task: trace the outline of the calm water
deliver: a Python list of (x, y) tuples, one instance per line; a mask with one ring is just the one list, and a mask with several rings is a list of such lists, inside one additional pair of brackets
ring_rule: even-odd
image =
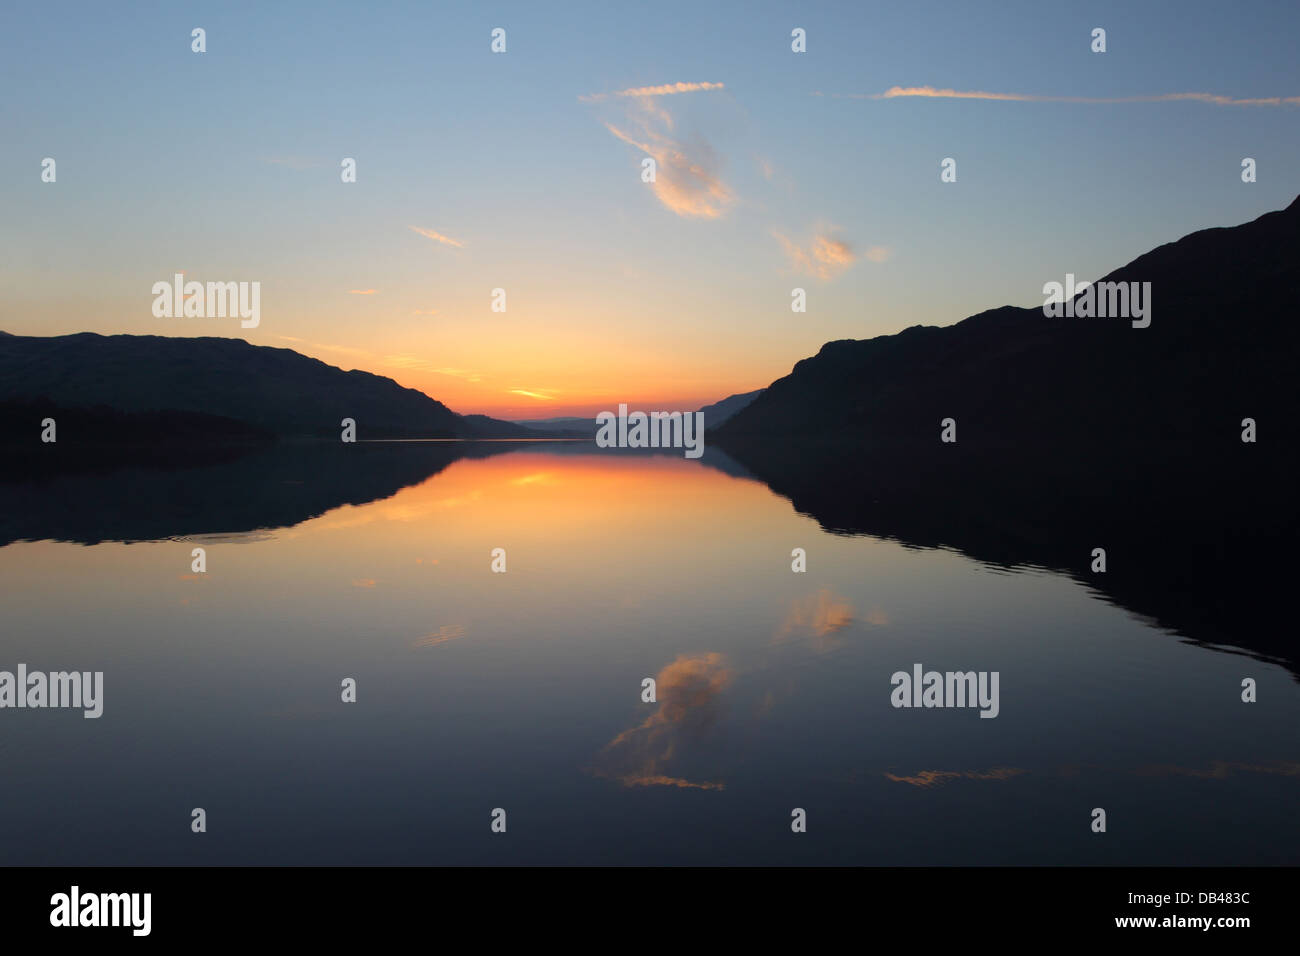
[[(276, 469), (231, 464), (162, 475), (85, 476), (8, 494), (12, 539), (0, 552), (0, 668), (103, 670), (105, 715), (86, 721), (78, 711), (0, 710), (0, 864), (372, 863), (1181, 864), (1300, 862), (1300, 688), (1284, 665), (1180, 641), (1058, 572), (987, 566), (953, 551), (825, 530), (727, 458), (603, 454), (588, 446), (479, 447), (472, 453), (407, 444), (373, 456), (352, 483), (282, 454)], [(928, 669), (1000, 671), (1000, 716), (981, 720), (975, 710), (891, 708), (890, 675), (920, 662)], [(640, 702), (642, 678), (657, 678), (659, 703)], [(191, 808), (207, 810), (208, 833), (190, 833)], [(1091, 808), (1107, 809), (1108, 833), (1090, 832)], [(1241, 703), (1240, 681), (1257, 680), (1259, 704)], [(191, 574), (191, 548), (207, 549), (207, 573)], [(789, 832), (794, 807), (807, 809), (807, 834)], [(791, 573), (791, 549), (806, 548), (808, 572)], [(490, 812), (506, 809), (508, 833), (490, 833)], [(342, 678), (356, 678), (357, 703), (340, 701)], [(491, 549), (505, 548), (508, 572), (491, 572)]]

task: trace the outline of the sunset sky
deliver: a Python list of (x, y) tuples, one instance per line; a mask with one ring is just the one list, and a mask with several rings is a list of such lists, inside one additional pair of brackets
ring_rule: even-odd
[[(1300, 192), (1300, 6), (1164, 3), (836, 4), (270, 4), (8, 4), (0, 15), (7, 51), (0, 66), (0, 329), (17, 334), (113, 333), (233, 336), (389, 376), (462, 411), (514, 418), (593, 413), (624, 402), (646, 408), (690, 408), (767, 384), (831, 339), (872, 337), (917, 324), (945, 325), (999, 304), (1040, 305), (1042, 285), (1071, 272), (1087, 280), (1197, 228), (1240, 223), (1287, 204)], [(198, 281), (260, 281), (261, 326), (244, 330), (235, 319), (155, 319), (150, 287), (179, 271)], [(807, 289), (808, 313), (791, 313), (791, 288)], [(942, 158), (957, 159), (958, 182), (939, 182)], [(342, 158), (357, 159), (357, 183), (339, 182)], [(658, 182), (641, 182), (641, 159), (659, 160)], [(1089, 51), (1092, 28), (1106, 28), (1108, 52)], [(1258, 183), (1239, 180), (1245, 156), (1258, 160)], [(492, 28), (507, 30), (507, 53), (490, 53)], [(207, 53), (191, 53), (191, 28), (206, 29)], [(792, 28), (807, 30), (807, 53), (790, 52)], [(40, 182), (42, 158), (57, 160), (57, 183)], [(492, 289), (506, 289), (507, 312), (491, 312)]]

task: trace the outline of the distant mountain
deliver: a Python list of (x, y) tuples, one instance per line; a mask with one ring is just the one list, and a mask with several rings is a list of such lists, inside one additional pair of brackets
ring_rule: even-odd
[[(71, 410), (98, 410), (95, 415), (113, 414), (121, 421), (162, 413), (171, 438), (187, 415), (197, 429), (235, 434), (230, 422), (246, 424), (251, 432), (285, 436), (339, 437), (343, 418), (355, 419), (358, 438), (490, 438), (537, 437), (537, 432), (483, 416), (461, 416), (418, 390), (402, 387), (391, 379), (359, 370), (345, 371), (288, 349), (257, 346), (231, 338), (78, 334), (50, 337), (16, 336), (0, 332), (0, 402), (11, 409), (29, 405)], [(14, 440), (7, 425), (1, 440)], [(72, 436), (61, 428), (60, 440)]]
[(470, 414), (460, 416), (470, 433), (462, 437), (472, 437), (478, 439), (530, 439), (540, 437), (558, 437), (560, 432), (546, 429), (530, 429), (513, 422), (496, 419), (480, 414)]
[[(536, 429), (560, 432), (566, 434), (580, 434), (586, 437), (594, 437), (598, 427), (595, 418), (573, 417), (557, 417), (553, 418), (517, 421), (514, 424)], [(705, 429), (716, 427), (745, 407), (763, 392), (763, 388), (747, 393), (735, 394), (698, 410), (705, 414)], [(650, 411), (655, 409), (642, 409), (630, 408), (629, 411)]]
[[(1296, 309), (1300, 290), (1300, 200), (1239, 227), (1206, 229), (1157, 248), (1098, 281), (1152, 283), (1150, 327), (1135, 329), (1127, 318), (1045, 317), (1042, 308), (1004, 307), (981, 313), (949, 327), (910, 327), (892, 336), (830, 342), (720, 427), (714, 439), (724, 444), (797, 438), (938, 445), (941, 419), (954, 418), (958, 442), (1033, 448), (1055, 444), (1118, 445), (1170, 440), (1238, 443), (1242, 418), (1256, 418), (1261, 441), (1280, 442), (1295, 430), (1295, 371), (1300, 335)], [(1064, 275), (1042, 277), (1043, 282), (1066, 280)]]
[(765, 389), (758, 389), (745, 393), (734, 394), (715, 403), (707, 405), (700, 409), (704, 414), (704, 420), (706, 429), (716, 428), (752, 403)]
[(573, 417), (554, 417), (554, 418), (527, 420), (512, 422), (512, 424), (536, 431), (546, 432), (564, 436), (592, 438), (596, 431), (595, 418)]

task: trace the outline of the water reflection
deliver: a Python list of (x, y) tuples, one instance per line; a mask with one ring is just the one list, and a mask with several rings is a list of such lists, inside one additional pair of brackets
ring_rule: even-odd
[(716, 790), (726, 788), (722, 781), (692, 781), (667, 772), (708, 735), (718, 721), (722, 693), (731, 681), (731, 674), (721, 654), (708, 653), (693, 655), (681, 655), (659, 672), (656, 678), (658, 707), (640, 724), (619, 734), (603, 748), (597, 761), (597, 775), (614, 779), (625, 786), (667, 786)]
[[(1026, 475), (998, 491), (976, 462), (901, 469), (851, 455), (708, 453), (699, 463), (671, 454), (604, 453), (587, 445), (403, 444), (283, 446), (197, 468), (143, 468), (0, 482), (0, 664), (105, 671), (105, 716), (93, 723), (26, 711), (0, 713), (0, 747), (8, 777), (0, 823), (0, 863), (716, 863), (1295, 862), (1300, 700), (1287, 641), (1259, 623), (1262, 586), (1250, 577), (1270, 539), (1254, 523), (1213, 508), (1167, 539), (1130, 523), (1147, 510), (1152, 528), (1169, 530), (1187, 501), (1086, 504), (1061, 481), (1031, 495)], [(958, 710), (893, 710), (888, 676), (919, 661), (940, 669), (999, 670), (1003, 697), (997, 720)], [(1088, 842), (1087, 810), (1121, 807), (1123, 839)], [(1071, 562), (1102, 536), (1115, 570), (1099, 581)], [(187, 842), (191, 806), (222, 824), (221, 841)], [(508, 808), (512, 838), (491, 842), (487, 812)], [(1237, 566), (1194, 560), (1254, 542)], [(808, 839), (789, 837), (790, 808), (809, 809)], [(1240, 702), (1242, 677), (1258, 680), (1260, 705)], [(208, 549), (205, 574), (189, 569), (196, 541)], [(358, 703), (339, 702), (342, 678), (357, 680)], [(791, 573), (792, 548), (807, 550), (808, 572)], [(505, 549), (509, 572), (493, 573), (490, 552)], [(644, 678), (656, 679), (656, 701), (640, 699)]]

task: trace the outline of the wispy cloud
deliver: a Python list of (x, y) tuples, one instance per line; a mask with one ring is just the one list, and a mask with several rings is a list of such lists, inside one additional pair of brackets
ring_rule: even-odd
[(458, 248), (464, 248), (463, 242), (444, 235), (434, 230), (412, 225), (408, 227), (413, 231), (421, 235), (438, 242)]
[(311, 342), (298, 337), (279, 335), (279, 339), (305, 345), (311, 348), (351, 355), (362, 357), (371, 357), (371, 353), (365, 350), (350, 347)]
[(665, 207), (681, 217), (712, 219), (720, 217), (735, 197), (718, 172), (719, 162), (710, 144), (698, 135), (687, 141), (676, 137), (674, 115), (659, 101), (660, 97), (696, 91), (724, 89), (723, 83), (678, 83), (629, 88), (612, 93), (594, 94), (579, 99), (589, 102), (599, 102), (613, 98), (620, 103), (621, 115), (602, 121), (612, 135), (655, 161), (655, 178), (651, 186), (655, 195)]
[(291, 336), (279, 335), (279, 339), (306, 346), (311, 349), (321, 350), (361, 358), (374, 358), (373, 353), (366, 350), (357, 348), (323, 343), (309, 342), (301, 338)]
[(586, 102), (598, 102), (614, 97), (645, 97), (671, 95), (692, 92), (719, 90), (726, 88), (724, 83), (704, 82), (681, 82), (651, 86), (635, 87), (609, 93), (599, 93), (580, 96), (580, 100)]
[(555, 390), (547, 389), (535, 389), (512, 388), (508, 391), (513, 394), (545, 401), (551, 401), (559, 394)]
[(359, 357), (369, 357), (373, 354), (366, 350), (350, 347), (318, 343), (308, 343), (313, 348)]
[(1300, 105), (1300, 96), (1239, 98), (1201, 92), (1186, 92), (1118, 97), (1096, 97), (1064, 96), (960, 90), (927, 86), (902, 87), (895, 85), (882, 93), (870, 94), (830, 94), (834, 98), (865, 99), (879, 100), (901, 98), (931, 98), (1050, 103), (1103, 104), (1150, 103), (1189, 101), (1221, 106), (1289, 106)]
[(819, 262), (830, 267), (848, 266), (854, 261), (855, 255), (847, 242), (822, 235), (814, 237), (812, 248), (814, 258)]
[(399, 368), (428, 371), (435, 371), (436, 367), (433, 363), (417, 355), (403, 353), (384, 356), (383, 360), (386, 365)]
[(348, 294), (357, 295), (373, 295), (378, 293), (378, 290), (374, 289), (353, 289), (348, 291)]
[(445, 367), (437, 367), (432, 369), (436, 373), (453, 377), (462, 378), (471, 382), (479, 382), (482, 380), (479, 371)]
[(464, 369), (441, 366), (421, 356), (408, 353), (386, 355), (383, 359), (385, 365), (403, 370), (429, 372), (464, 379), (471, 382), (481, 382), (481, 373), (476, 370)]
[(605, 126), (616, 137), (653, 158), (656, 163), (656, 179), (651, 185), (657, 198), (671, 211), (682, 217), (714, 219), (720, 217), (728, 205), (734, 201), (733, 193), (715, 171), (717, 161), (711, 147), (703, 141), (688, 145), (653, 130), (644, 115), (639, 122), (639, 137), (606, 121)]
[[(790, 264), (796, 271), (824, 279), (831, 279), (851, 267), (858, 258), (858, 254), (849, 242), (833, 235), (834, 229), (822, 229), (816, 231), (810, 241), (803, 243), (796, 242), (774, 228), (770, 233), (780, 244)], [(891, 254), (886, 246), (870, 246), (863, 256), (874, 262), (883, 262)]]

